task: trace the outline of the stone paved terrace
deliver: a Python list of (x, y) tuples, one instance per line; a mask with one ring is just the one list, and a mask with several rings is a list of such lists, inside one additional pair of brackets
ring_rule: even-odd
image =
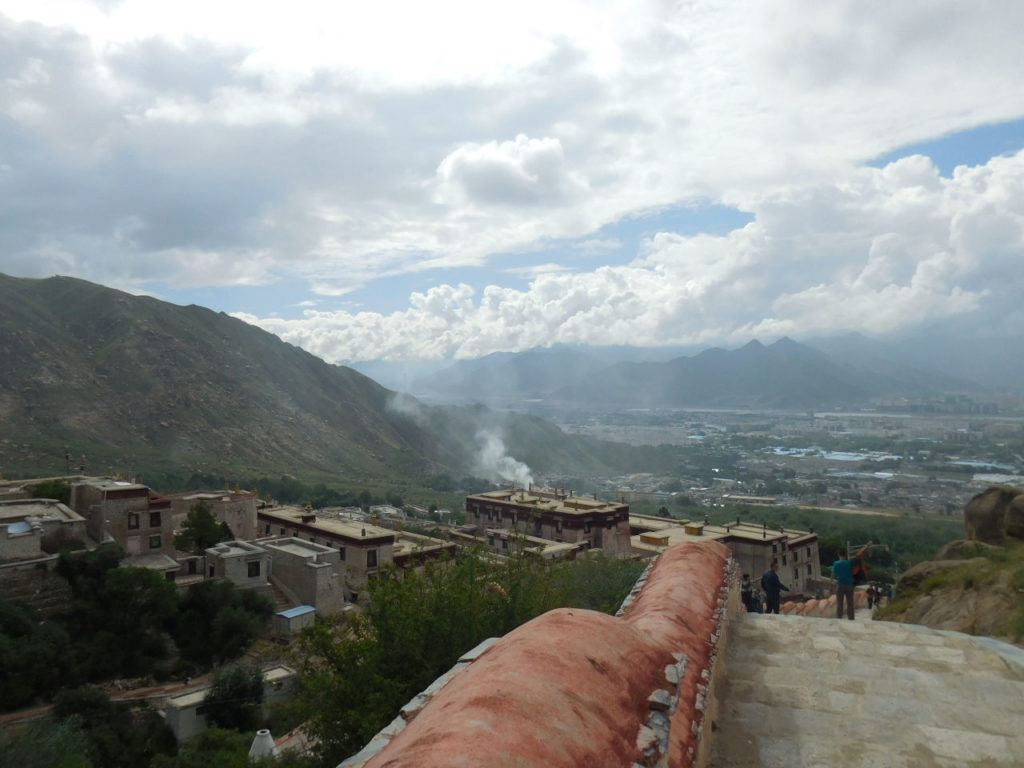
[(709, 761), (714, 768), (788, 768), (804, 766), (895, 768), (1024, 766), (1024, 650), (991, 640), (917, 626), (880, 622), (743, 614), (732, 618), (716, 693), (719, 703)]
[(801, 615), (759, 615), (740, 612), (727, 550), (719, 543), (674, 546), (659, 557), (616, 619), (587, 611), (555, 611), (477, 649), (409, 705), (365, 750), (343, 763), (344, 768), (539, 767), (712, 768), (999, 768), (1024, 767), (1024, 650), (989, 639), (915, 626), (871, 621), (866, 609), (858, 612), (857, 622)]

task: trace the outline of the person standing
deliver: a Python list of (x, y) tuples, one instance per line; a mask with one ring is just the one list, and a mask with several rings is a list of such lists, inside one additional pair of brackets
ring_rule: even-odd
[(782, 584), (776, 571), (778, 560), (772, 560), (769, 570), (764, 573), (761, 579), (761, 586), (765, 593), (766, 613), (779, 613), (781, 591), (789, 591), (789, 588)]
[(855, 611), (854, 606), (854, 583), (853, 564), (845, 553), (840, 553), (837, 560), (833, 563), (830, 583), (836, 584), (837, 606), (836, 618), (841, 619), (843, 615), (843, 605), (845, 600), (847, 607), (847, 616), (848, 620), (854, 620)]
[(746, 573), (742, 574), (741, 589), (741, 600), (747, 612), (755, 612), (756, 608), (754, 602), (753, 586), (751, 581), (750, 574)]

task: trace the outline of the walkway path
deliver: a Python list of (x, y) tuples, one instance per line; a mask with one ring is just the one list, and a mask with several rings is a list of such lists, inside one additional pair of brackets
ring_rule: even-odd
[(711, 768), (797, 768), (801, 766), (896, 768), (1024, 767), (1024, 650), (988, 639), (904, 624), (740, 613), (731, 623), (718, 682), (719, 709), (713, 727)]

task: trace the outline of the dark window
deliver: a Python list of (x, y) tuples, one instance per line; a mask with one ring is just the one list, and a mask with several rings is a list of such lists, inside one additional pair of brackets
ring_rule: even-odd
[(175, 574), (173, 571), (169, 571), (165, 573), (165, 579), (172, 582), (175, 581)]
[(777, 544), (774, 544), (773, 542), (772, 548), (772, 552), (773, 554), (777, 553)]
[(280, 528), (279, 530), (279, 534), (280, 536), (284, 536), (285, 534), (285, 530), (284, 528)]
[(140, 524), (139, 517), (138, 513), (130, 513), (128, 516), (128, 529), (138, 529)]
[(796, 567), (794, 567), (793, 572), (793, 580), (795, 581), (799, 580), (799, 569)]
[(806, 567), (807, 569), (807, 574), (810, 575), (812, 574), (812, 566), (809, 562)]
[(209, 578), (213, 578), (215, 575), (215, 566), (211, 565), (210, 564), (208, 571)]
[(807, 559), (811, 559), (811, 547), (807, 547), (807, 553), (806, 551)]
[(495, 543), (495, 539), (493, 536), (489, 536), (491, 537), (488, 537), (488, 545), (493, 547)]
[(557, 533), (561, 533), (563, 529), (562, 526), (562, 521), (557, 519), (556, 524), (556, 531)]
[(271, 528), (270, 524), (266, 524), (265, 529), (265, 535), (270, 535), (271, 531)]
[(162, 540), (160, 535), (154, 535), (149, 537), (149, 548), (154, 549), (158, 549), (162, 547)]
[(151, 512), (149, 516), (149, 523), (150, 527), (161, 527), (161, 512)]
[(367, 551), (367, 567), (372, 568), (377, 566), (377, 550), (372, 549)]
[(508, 549), (508, 540), (503, 538), (502, 543), (502, 548), (504, 549)]
[(252, 561), (247, 564), (248, 568), (248, 578), (254, 578), (260, 575), (260, 561)]
[(346, 557), (346, 550), (344, 546), (339, 546), (339, 551), (340, 559), (341, 561), (345, 561)]
[(587, 521), (584, 526), (584, 530), (585, 534), (587, 534), (591, 533), (591, 522)]
[(787, 564), (787, 558), (786, 554), (783, 554), (782, 557), (782, 564), (785, 565)]

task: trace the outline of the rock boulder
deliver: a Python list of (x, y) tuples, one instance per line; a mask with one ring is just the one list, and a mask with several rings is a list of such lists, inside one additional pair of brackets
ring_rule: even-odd
[(966, 534), (969, 540), (998, 544), (1004, 541), (1008, 536), (1024, 540), (1024, 490), (1010, 486), (999, 486), (991, 487), (971, 498), (966, 505), (964, 514)]

